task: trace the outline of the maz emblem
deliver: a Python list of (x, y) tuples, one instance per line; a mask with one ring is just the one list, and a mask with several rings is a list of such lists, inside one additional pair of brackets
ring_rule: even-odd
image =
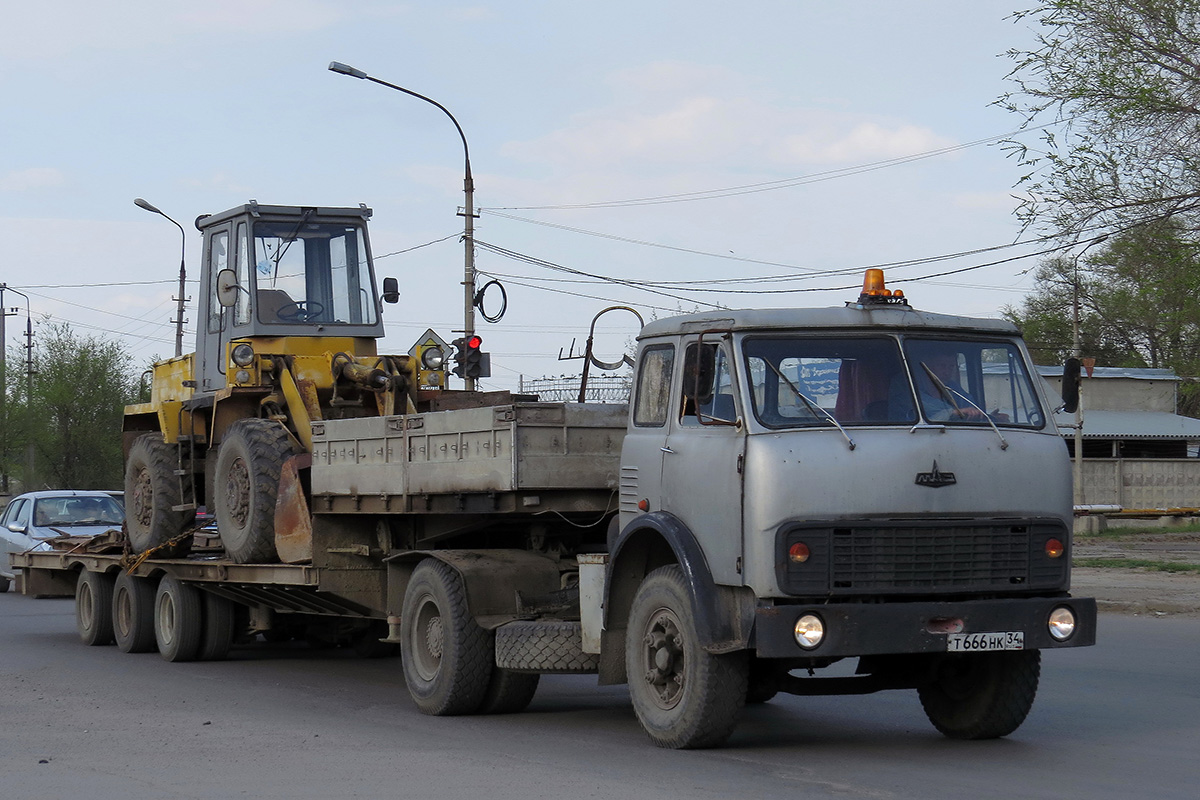
[(925, 486), (931, 488), (939, 488), (944, 486), (953, 485), (957, 482), (954, 473), (939, 471), (937, 464), (935, 460), (931, 471), (918, 473), (915, 480), (916, 485)]

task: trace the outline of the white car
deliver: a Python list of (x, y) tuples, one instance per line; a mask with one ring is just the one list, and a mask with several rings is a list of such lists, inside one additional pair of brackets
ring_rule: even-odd
[(48, 540), (63, 537), (95, 536), (121, 526), (125, 518), (124, 509), (109, 493), (100, 491), (51, 490), (22, 494), (11, 500), (0, 517), (0, 592), (4, 592), (15, 577), (11, 554), (34, 550), (52, 550)]

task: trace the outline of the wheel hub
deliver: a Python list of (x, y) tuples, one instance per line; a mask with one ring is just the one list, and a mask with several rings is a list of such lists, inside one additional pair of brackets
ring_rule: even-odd
[(682, 646), (683, 640), (678, 620), (669, 609), (661, 609), (650, 617), (643, 640), (643, 664), (645, 668), (644, 679), (651, 689), (651, 696), (656, 705), (664, 709), (671, 709), (680, 702), (685, 676), (685, 654)]
[(440, 660), (442, 656), (444, 635), (442, 623), (440, 616), (431, 618), (426, 627), (425, 635), (427, 651), (432, 658)]
[(249, 516), (250, 496), (250, 479), (249, 468), (243, 458), (237, 457), (231, 462), (226, 482), (226, 506), (235, 524), (239, 527), (244, 527)]

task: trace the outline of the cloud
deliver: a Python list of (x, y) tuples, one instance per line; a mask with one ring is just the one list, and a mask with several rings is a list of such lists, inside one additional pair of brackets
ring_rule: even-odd
[(537, 139), (506, 144), (504, 154), (521, 161), (569, 165), (573, 169), (598, 169), (620, 164), (718, 166), (734, 169), (794, 169), (817, 166), (838, 166), (900, 157), (954, 145), (955, 141), (909, 122), (862, 114), (792, 105), (757, 96), (726, 70), (679, 63), (662, 63), (617, 73), (609, 81), (619, 91), (614, 105), (574, 117), (566, 126)]
[(65, 183), (65, 177), (60, 170), (53, 168), (29, 168), (10, 172), (0, 177), (0, 191), (19, 192), (60, 186)]

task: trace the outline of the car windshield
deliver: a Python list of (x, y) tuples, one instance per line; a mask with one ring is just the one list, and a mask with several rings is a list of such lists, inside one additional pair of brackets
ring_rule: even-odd
[(38, 498), (35, 502), (33, 518), (33, 525), (40, 527), (63, 527), (93, 525), (120, 525), (125, 517), (120, 506), (113, 498), (106, 496), (66, 496), (58, 497)]

